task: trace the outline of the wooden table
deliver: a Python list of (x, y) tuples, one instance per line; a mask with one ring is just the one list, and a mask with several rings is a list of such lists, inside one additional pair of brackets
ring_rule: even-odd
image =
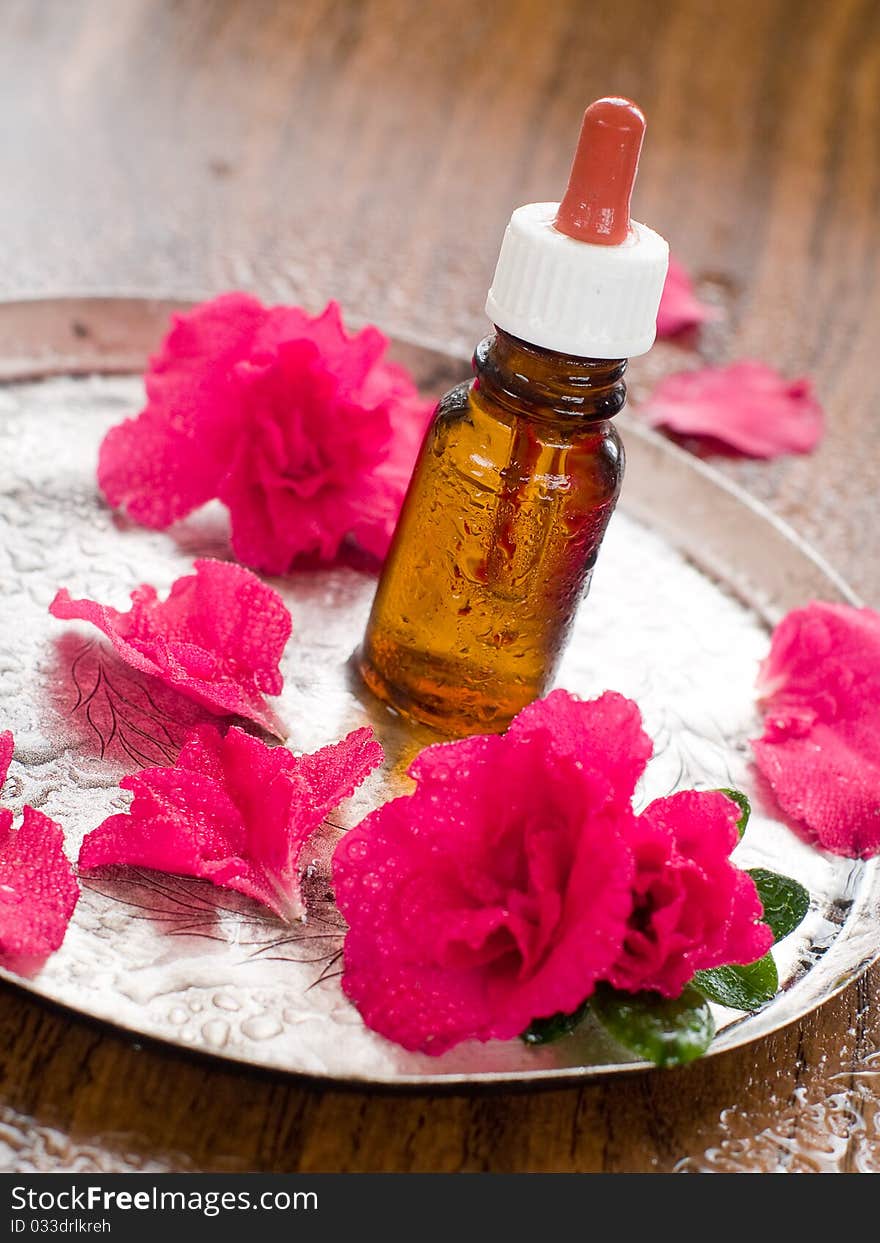
[[(770, 463), (721, 462), (721, 466), (823, 550), (871, 603), (880, 602), (880, 564), (875, 547), (880, 453), (880, 265), (876, 118), (880, 104), (880, 6), (876, 0), (448, 0), (246, 0), (3, 0), (0, 10), (1, 295), (105, 290), (187, 294), (240, 286), (316, 308), (337, 297), (353, 320), (374, 319), (388, 330), (468, 353), (486, 327), (481, 308), (503, 227), (513, 205), (559, 196), (584, 103), (604, 92), (632, 95), (651, 121), (636, 200), (637, 214), (661, 230), (727, 316), (696, 345), (708, 360), (753, 355), (814, 379), (829, 416), (828, 437), (815, 455)], [(877, 970), (816, 1015), (761, 1045), (681, 1070), (544, 1093), (395, 1096), (338, 1091), (224, 1069), (128, 1040), (2, 989), (0, 993), (0, 1148), (7, 1168), (304, 1170), (604, 1170), (877, 1168), (880, 1164), (875, 1080), (880, 1046)], [(693, 363), (692, 346), (667, 346), (633, 370), (635, 396), (657, 372)]]

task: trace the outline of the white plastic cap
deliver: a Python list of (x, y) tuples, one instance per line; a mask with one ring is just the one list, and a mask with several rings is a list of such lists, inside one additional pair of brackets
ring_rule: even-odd
[(657, 313), (667, 271), (669, 249), (666, 240), (645, 225), (632, 221), (627, 239), (621, 245), (600, 245), (577, 240), (554, 228), (559, 203), (533, 203), (516, 209), (505, 232), (493, 282), (486, 302), (486, 312), (497, 327), (533, 345), (568, 355), (601, 359), (630, 358), (646, 353), (655, 340)]

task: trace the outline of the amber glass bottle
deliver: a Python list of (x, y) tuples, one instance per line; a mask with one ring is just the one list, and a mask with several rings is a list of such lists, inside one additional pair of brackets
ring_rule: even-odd
[(589, 360), (540, 349), (499, 330), (480, 344), (474, 356), (475, 381), (453, 389), (440, 403), (408, 493), (369, 622), (361, 655), (361, 671), (371, 690), (402, 713), (454, 734), (503, 728), (518, 711), (549, 688), (579, 603), (588, 589), (593, 566), (620, 489), (624, 462), (623, 448), (610, 420), (625, 403), (624, 360)]
[(496, 331), (476, 348), (473, 381), (455, 388), (440, 402), (420, 455), (377, 592), (360, 655), (360, 669), (369, 688), (399, 712), (453, 734), (497, 730), (550, 686), (620, 490), (624, 451), (610, 421), (624, 403), (626, 358), (650, 349), (668, 258), (667, 243), (650, 229), (630, 220), (629, 205), (644, 129), (644, 116), (629, 100), (600, 99), (588, 108), (563, 202), (530, 204), (515, 211), (506, 231), (486, 309)]

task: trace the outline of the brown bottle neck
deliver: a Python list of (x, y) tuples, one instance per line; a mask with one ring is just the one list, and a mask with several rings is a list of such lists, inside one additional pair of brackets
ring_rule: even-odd
[(474, 386), (488, 400), (518, 415), (545, 418), (572, 417), (598, 422), (612, 417), (625, 405), (626, 389), (623, 377), (627, 364), (627, 359), (599, 360), (565, 355), (531, 345), (496, 327), (495, 333), (487, 337), (477, 346), (473, 359), (475, 377)]

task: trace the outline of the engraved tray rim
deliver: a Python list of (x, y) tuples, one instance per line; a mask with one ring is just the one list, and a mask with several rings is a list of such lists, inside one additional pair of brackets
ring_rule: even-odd
[[(692, 562), (742, 600), (748, 595), (748, 606), (770, 624), (803, 596), (803, 584), (820, 580), (833, 596), (859, 607), (863, 602), (843, 578), (796, 532), (753, 497), (700, 460), (630, 418), (623, 417), (628, 454), (628, 488), (621, 506), (657, 531)], [(169, 315), (201, 300), (191, 292), (159, 297), (126, 290), (50, 297), (35, 296), (0, 302), (0, 386), (63, 376), (133, 374), (142, 370), (145, 359), (161, 336)], [(547, 1088), (613, 1075), (657, 1069), (642, 1061), (518, 1070), (376, 1075), (336, 1074), (289, 1068), (182, 1041), (74, 1006), (40, 989), (38, 976), (32, 981), (0, 968), (0, 979), (17, 990), (82, 1020), (107, 1026), (124, 1035), (191, 1056), (276, 1075), (289, 1075), (335, 1088), (425, 1090), (504, 1087)], [(850, 912), (826, 954), (763, 1009), (734, 1021), (720, 1031), (703, 1057), (712, 1057), (760, 1040), (807, 1016), (858, 979), (880, 956), (875, 911), (880, 904), (880, 858), (861, 863), (862, 877)], [(735, 557), (725, 558), (724, 538), (730, 534), (729, 518), (739, 514), (772, 545), (795, 561), (791, 579), (771, 601), (756, 597), (746, 569)], [(712, 518), (699, 531), (658, 518), (660, 494), (651, 487), (658, 463), (713, 495)], [(434, 346), (397, 335), (392, 341), (392, 352), (404, 362), (408, 355), (433, 356), (438, 376), (464, 378), (468, 361)], [(707, 555), (706, 544), (719, 546)]]

